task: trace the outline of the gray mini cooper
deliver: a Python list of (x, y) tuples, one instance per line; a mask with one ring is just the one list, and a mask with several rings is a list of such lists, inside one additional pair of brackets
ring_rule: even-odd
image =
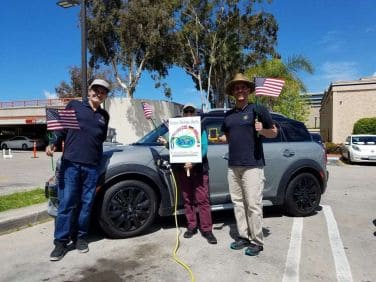
[[(100, 226), (109, 237), (116, 238), (124, 238), (138, 235), (146, 231), (154, 221), (157, 215), (162, 216), (173, 216), (175, 189), (171, 167), (169, 163), (169, 153), (167, 149), (156, 141), (159, 136), (168, 136), (168, 128), (163, 122), (160, 126), (147, 134), (137, 142), (129, 145), (105, 144), (93, 213), (94, 220), (98, 221)], [(279, 130), (278, 136), (271, 139), (263, 139), (264, 152), (266, 161), (265, 172), (266, 181), (263, 196), (264, 207), (274, 205), (284, 207), (285, 211), (294, 216), (304, 216), (312, 214), (319, 206), (321, 195), (325, 192), (328, 178), (326, 153), (322, 146), (312, 140), (311, 136), (303, 123), (285, 117), (279, 114), (272, 113), (272, 118)], [(218, 137), (222, 134), (221, 127), (225, 110), (215, 110), (201, 115), (202, 126), (208, 134), (209, 142), (208, 150), (211, 206), (213, 211), (232, 208), (227, 179), (227, 159), (228, 145), (219, 142)], [(58, 203), (57, 195), (59, 170), (57, 165), (56, 174), (46, 184), (46, 195), (49, 199), (48, 210), (50, 215), (55, 216)], [(178, 213), (184, 213), (181, 197), (178, 202)]]

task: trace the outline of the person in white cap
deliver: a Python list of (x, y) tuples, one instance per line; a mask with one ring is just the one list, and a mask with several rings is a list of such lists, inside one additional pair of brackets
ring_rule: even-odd
[[(181, 189), (184, 202), (185, 215), (187, 220), (187, 229), (184, 234), (184, 238), (192, 238), (198, 231), (200, 228), (201, 235), (206, 239), (209, 244), (217, 244), (217, 240), (212, 231), (213, 226), (212, 221), (209, 193), (209, 165), (207, 156), (208, 146), (208, 139), (205, 129), (201, 133), (202, 163), (194, 163), (188, 162), (184, 164), (176, 164), (172, 167), (176, 176), (179, 187)], [(183, 105), (182, 112), (182, 116), (185, 117), (196, 116), (196, 110), (194, 105), (190, 103)], [(160, 136), (157, 141), (167, 146), (167, 140)], [(198, 211), (198, 217), (197, 219), (196, 206)], [(189, 175), (187, 172), (188, 169)]]
[(76, 129), (64, 125), (61, 129), (54, 131), (54, 138), (46, 149), (46, 155), (52, 156), (57, 147), (64, 141), (64, 147), (59, 174), (58, 189), (58, 194), (59, 204), (54, 233), (54, 241), (55, 247), (50, 256), (50, 261), (58, 261), (66, 254), (68, 242), (72, 241), (79, 252), (88, 252), (88, 247), (87, 236), (91, 211), (95, 194), (96, 185), (98, 177), (97, 170), (103, 151), (103, 143), (106, 139), (109, 120), (109, 114), (100, 106), (106, 99), (110, 90), (110, 86), (108, 82), (102, 79), (95, 79), (90, 85), (88, 91), (88, 97), (83, 101), (73, 100), (68, 103), (65, 110), (73, 110), (75, 116), (77, 121), (74, 122)]
[(234, 210), (239, 236), (235, 241), (231, 243), (230, 248), (236, 250), (246, 248), (245, 254), (251, 256), (258, 255), (263, 249), (263, 240), (262, 221), (263, 217), (262, 204), (263, 189), (265, 180), (263, 168), (265, 164), (262, 143), (260, 137), (261, 135), (267, 138), (272, 138), (277, 136), (277, 130), (273, 123), (270, 113), (265, 107), (258, 105), (248, 103), (248, 97), (255, 89), (255, 84), (242, 74), (238, 73), (226, 86), (226, 93), (235, 99), (235, 108), (227, 112), (224, 119), (221, 130), (225, 135), (221, 136), (219, 140), (229, 143), (228, 176), (228, 180), (231, 199), (234, 205)]

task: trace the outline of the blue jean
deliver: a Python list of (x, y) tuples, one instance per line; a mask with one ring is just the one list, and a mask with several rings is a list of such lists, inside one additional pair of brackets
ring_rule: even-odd
[(66, 244), (72, 239), (81, 238), (85, 238), (88, 232), (90, 220), (90, 216), (95, 194), (97, 179), (98, 179), (97, 166), (87, 165), (63, 160), (61, 164), (61, 168), (59, 172), (59, 186), (58, 193), (59, 203), (58, 212), (55, 224), (54, 240), (55, 244), (58, 242)]

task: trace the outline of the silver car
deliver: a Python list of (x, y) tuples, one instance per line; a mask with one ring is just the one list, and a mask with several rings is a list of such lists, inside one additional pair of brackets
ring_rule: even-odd
[[(102, 169), (97, 191), (94, 216), (106, 234), (113, 238), (122, 238), (138, 235), (146, 231), (154, 221), (157, 215), (164, 216), (172, 216), (174, 209), (174, 198), (176, 191), (169, 161), (169, 153), (167, 149), (156, 141), (159, 136), (168, 136), (168, 129), (164, 123), (157, 128), (150, 132), (136, 143), (129, 145), (104, 145), (104, 153), (101, 165)], [(314, 213), (320, 204), (321, 195), (325, 192), (328, 178), (326, 166), (327, 159), (325, 149), (313, 140), (303, 123), (290, 119), (278, 114), (273, 113), (272, 117), (279, 130), (278, 137), (271, 139), (263, 139), (264, 152), (266, 164), (265, 171), (266, 181), (263, 197), (263, 205), (268, 206), (274, 205), (284, 207), (286, 212), (295, 216), (305, 216)], [(228, 145), (219, 142), (218, 136), (222, 134), (220, 130), (224, 116), (225, 110), (216, 110), (201, 115), (202, 125), (208, 133), (209, 143), (208, 150), (210, 186), (210, 197), (212, 210), (231, 209), (232, 205), (228, 189), (227, 176), (227, 159)], [(56, 175), (46, 183), (46, 195), (50, 198), (49, 205), (49, 211), (51, 215), (55, 215), (58, 202), (56, 195), (57, 178), (59, 174), (57, 169)], [(180, 196), (177, 206), (180, 213), (184, 212)]]
[(35, 141), (36, 148), (41, 148), (45, 146), (45, 142), (41, 139), (34, 139), (24, 136), (16, 136), (2, 142), (1, 141), (1, 145), (0, 145), (2, 149), (20, 149), (25, 150), (34, 148), (34, 143)]

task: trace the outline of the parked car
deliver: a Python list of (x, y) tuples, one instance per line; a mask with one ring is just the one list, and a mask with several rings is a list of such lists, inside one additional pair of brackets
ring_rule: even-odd
[(41, 148), (46, 145), (43, 139), (34, 139), (24, 136), (16, 136), (2, 142), (1, 141), (1, 145), (0, 145), (2, 149), (20, 149), (25, 150), (34, 148), (34, 141), (36, 142), (36, 146), (37, 148)]
[(349, 163), (360, 162), (376, 162), (376, 135), (369, 135), (363, 134), (361, 135), (351, 135), (347, 137), (345, 143), (341, 147), (341, 154), (343, 158), (347, 159)]
[(312, 140), (316, 142), (325, 148), (325, 144), (322, 140), (322, 138), (320, 134), (320, 133), (313, 132), (309, 133), (311, 134)]
[[(168, 138), (168, 129), (164, 123), (147, 134), (136, 143), (129, 145), (104, 145), (104, 152), (101, 164), (101, 176), (98, 184), (95, 205), (96, 211), (93, 215), (107, 235), (113, 238), (123, 238), (140, 234), (145, 231), (153, 222), (156, 216), (169, 216), (173, 214), (175, 190), (170, 168), (168, 150), (156, 141), (159, 135)], [(265, 171), (266, 181), (263, 193), (263, 205), (268, 206), (275, 205), (284, 206), (285, 210), (295, 216), (304, 216), (312, 214), (319, 205), (321, 196), (326, 190), (328, 175), (326, 168), (326, 155), (323, 147), (313, 141), (304, 124), (273, 112), (272, 117), (279, 130), (278, 136), (271, 139), (263, 139), (266, 164)], [(227, 173), (227, 159), (228, 145), (220, 142), (218, 138), (221, 134), (221, 126), (224, 116), (225, 110), (215, 110), (201, 115), (202, 126), (208, 133), (209, 137), (208, 156), (210, 169), (209, 173), (210, 183), (210, 196), (212, 211), (233, 208), (228, 190)], [(57, 180), (59, 173), (57, 167), (55, 176), (46, 183), (46, 196), (50, 198), (48, 212), (55, 216), (58, 203), (56, 196)], [(178, 202), (178, 213), (184, 213), (181, 197)]]

